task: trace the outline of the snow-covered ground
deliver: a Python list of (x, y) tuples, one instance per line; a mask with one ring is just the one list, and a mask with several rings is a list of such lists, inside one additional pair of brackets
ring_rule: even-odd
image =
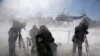
[[(79, 21), (74, 21), (74, 22), (69, 25), (71, 26), (65, 27), (59, 27), (61, 26), (57, 27), (49, 27), (48, 25), (48, 27), (52, 34), (55, 39), (55, 42), (58, 43), (62, 43), (62, 45), (58, 46), (58, 50), (57, 53), (58, 51), (58, 56), (71, 56), (72, 50), (72, 40), (71, 42), (74, 33), (74, 29), (76, 25), (77, 26)], [(98, 28), (91, 28), (93, 29), (89, 29), (89, 34), (87, 36), (89, 44), (90, 50), (90, 52), (91, 56), (100, 56), (100, 37), (99, 39), (100, 35), (100, 29)], [(5, 23), (0, 23), (0, 27), (1, 25), (0, 30), (0, 56), (8, 56), (8, 32), (11, 26), (12, 25), (7, 22), (3, 22)], [(30, 37), (28, 33), (30, 29), (31, 29), (33, 24), (32, 23), (28, 23), (30, 24), (27, 24), (26, 30), (22, 30), (22, 34), (24, 39), (24, 41), (26, 41), (26, 37)], [(25, 53), (23, 47), (22, 49), (16, 48), (17, 50), (16, 51), (18, 55), (23, 56), (24, 56)], [(83, 55), (85, 56), (86, 55), (84, 43), (83, 45)], [(17, 47), (19, 46), (17, 45), (16, 45)]]

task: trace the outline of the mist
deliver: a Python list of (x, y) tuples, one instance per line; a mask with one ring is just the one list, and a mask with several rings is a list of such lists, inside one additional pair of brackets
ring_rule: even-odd
[[(61, 12), (59, 7), (60, 6), (58, 5), (63, 6), (63, 4), (66, 4), (64, 2), (65, 0), (59, 1), (61, 0), (3, 0), (1, 1), (0, 12), (0, 21), (2, 21), (6, 19), (8, 20), (9, 18), (9, 20), (13, 18), (15, 18), (20, 20), (21, 19), (28, 20), (38, 14), (42, 14), (41, 13), (46, 16), (55, 16), (58, 14), (56, 13), (61, 13), (63, 9), (61, 9)], [(67, 0), (65, 1), (69, 4), (72, 2), (68, 0)], [(59, 10), (60, 12), (58, 12)]]
[[(55, 25), (56, 26), (47, 25), (47, 26), (51, 32), (54, 38), (55, 38), (55, 42), (58, 44), (60, 43), (62, 45), (58, 45), (58, 46), (57, 50), (58, 56), (62, 56), (60, 55), (66, 56), (66, 55), (70, 56), (72, 52), (72, 38), (74, 34), (74, 30), (77, 25), (78, 25), (81, 20), (77, 20), (73, 21), (70, 25), (71, 26), (67, 26)], [(87, 31), (89, 31), (89, 34), (87, 36), (89, 44), (90, 50), (92, 56), (99, 56), (100, 54), (99, 55), (100, 48), (99, 50), (100, 46), (99, 42), (100, 42), (99, 38), (100, 34), (98, 33), (100, 33), (100, 29), (98, 28), (91, 28)], [(0, 23), (0, 26), (2, 26), (0, 29), (0, 39), (1, 37), (0, 42), (0, 46), (1, 44), (0, 48), (1, 52), (0, 50), (0, 56), (7, 56), (8, 54), (8, 39), (9, 35), (8, 37), (8, 32), (10, 28), (12, 25), (11, 23), (7, 22), (2, 22), (4, 23)], [(24, 41), (26, 41), (26, 37), (31, 37), (29, 35), (29, 31), (32, 27), (35, 23), (36, 25), (36, 23), (30, 21), (28, 22), (27, 23), (27, 24), (26, 28), (25, 26), (26, 30), (23, 29), (22, 31), (22, 35), (24, 39)], [(17, 51), (16, 49), (17, 54), (20, 54), (22, 56), (25, 54), (23, 49), (21, 50), (19, 50), (18, 45), (16, 45)], [(83, 55), (86, 56), (85, 45), (84, 43), (83, 46)], [(70, 32), (68, 37), (68, 31), (70, 31)], [(37, 26), (39, 27), (38, 23)]]
[[(66, 8), (70, 8), (71, 4), (72, 6), (73, 0), (2, 0), (2, 2), (0, 4), (0, 27), (1, 25), (0, 30), (0, 56), (8, 56), (9, 51), (8, 48), (8, 41), (9, 35), (8, 37), (8, 32), (12, 25), (12, 19), (18, 20), (18, 21), (22, 22), (26, 22), (27, 24), (25, 28), (27, 29), (25, 31), (23, 28), (21, 33), (23, 38), (24, 38), (25, 43), (26, 42), (26, 38), (28, 37), (30, 38), (29, 32), (30, 30), (33, 26), (33, 25), (37, 25), (38, 29), (40, 25), (46, 25), (52, 34), (53, 38), (54, 36), (55, 41), (58, 45), (57, 52), (58, 55), (56, 56), (71, 56), (72, 52), (72, 47), (73, 43), (72, 42), (72, 38), (74, 34), (75, 27), (80, 23), (81, 19), (77, 20), (73, 20), (69, 25), (67, 22), (63, 22), (63, 24), (58, 23), (57, 24), (55, 19), (58, 14), (62, 13), (63, 9)], [(100, 53), (100, 37), (99, 39), (100, 33), (99, 35), (100, 31), (100, 26), (97, 27), (89, 28), (89, 34), (87, 36), (89, 44), (90, 50), (90, 55), (93, 56), (100, 56), (99, 51)], [(18, 47), (18, 44), (16, 44), (16, 53), (20, 55), (18, 56), (24, 56), (25, 54), (25, 52), (22, 47), (21, 51)], [(79, 14), (74, 12), (75, 13), (72, 13), (73, 11), (72, 9), (72, 12), (70, 11), (71, 9), (68, 9), (67, 12), (65, 10), (65, 14), (68, 14), (68, 12), (71, 12), (72, 15), (74, 14), (75, 15), (79, 15), (80, 13), (79, 11)], [(83, 42), (83, 56), (86, 56), (85, 44)], [(90, 12), (89, 13), (88, 11), (87, 16), (90, 16)], [(99, 16), (95, 15), (97, 16), (96, 18)], [(16, 43), (18, 43), (17, 41)], [(64, 6), (65, 5), (67, 6)], [(62, 8), (63, 7), (65, 8)], [(95, 16), (94, 17), (95, 19)]]

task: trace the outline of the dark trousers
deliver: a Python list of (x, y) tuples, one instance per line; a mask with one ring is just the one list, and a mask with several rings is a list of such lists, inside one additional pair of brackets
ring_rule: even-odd
[(9, 56), (16, 56), (15, 50), (15, 46), (18, 35), (17, 33), (11, 32), (9, 34), (9, 41), (8, 39), (9, 45)]
[(15, 42), (9, 42), (9, 56), (16, 56), (15, 49)]
[(73, 41), (73, 51), (72, 55), (75, 56), (76, 50), (77, 47), (78, 49), (78, 56), (82, 56), (82, 43), (74, 43)]

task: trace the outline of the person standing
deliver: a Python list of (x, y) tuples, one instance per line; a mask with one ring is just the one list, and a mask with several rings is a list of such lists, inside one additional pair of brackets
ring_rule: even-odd
[(72, 55), (75, 56), (76, 50), (77, 46), (78, 48), (78, 56), (82, 56), (82, 45), (85, 39), (85, 37), (84, 36), (88, 34), (88, 30), (87, 32), (89, 25), (89, 23), (85, 17), (76, 28), (75, 26), (75, 31), (74, 35), (72, 39), (73, 43), (73, 51)]
[[(8, 33), (9, 35), (8, 41), (9, 45), (9, 56), (16, 56), (15, 49), (16, 39), (17, 41), (18, 36), (21, 37), (21, 29), (25, 28), (23, 29), (25, 29), (26, 23), (22, 23), (16, 20), (13, 20), (13, 24)], [(20, 39), (21, 39), (21, 38), (20, 37)]]
[(38, 30), (37, 26), (35, 25), (33, 25), (33, 26), (29, 33), (31, 37), (32, 43), (31, 54), (33, 55), (34, 54), (35, 55), (37, 51), (36, 50), (36, 42), (35, 38), (37, 34)]

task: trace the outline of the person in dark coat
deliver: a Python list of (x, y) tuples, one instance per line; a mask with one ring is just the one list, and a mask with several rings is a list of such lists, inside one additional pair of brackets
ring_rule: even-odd
[(9, 35), (8, 41), (9, 43), (9, 56), (16, 56), (15, 49), (15, 48), (16, 41), (19, 35), (20, 38), (21, 34), (21, 29), (25, 28), (26, 24), (27, 23), (22, 23), (16, 20), (13, 20), (13, 24), (8, 33)]
[(40, 25), (40, 29), (37, 35), (36, 36), (36, 42), (37, 46), (38, 56), (52, 56), (52, 51), (51, 50), (50, 43), (53, 43), (54, 41), (54, 39), (49, 31), (46, 26), (42, 25), (41, 27)]
[(85, 36), (87, 33), (88, 35), (88, 30), (87, 32), (89, 24), (87, 20), (86, 22), (86, 19), (87, 18), (83, 19), (79, 25), (80, 26), (75, 27), (75, 32), (72, 40), (73, 42), (73, 54), (71, 55), (75, 56), (76, 48), (77, 46), (78, 48), (78, 56), (82, 56), (82, 45), (85, 39), (84, 35)]

